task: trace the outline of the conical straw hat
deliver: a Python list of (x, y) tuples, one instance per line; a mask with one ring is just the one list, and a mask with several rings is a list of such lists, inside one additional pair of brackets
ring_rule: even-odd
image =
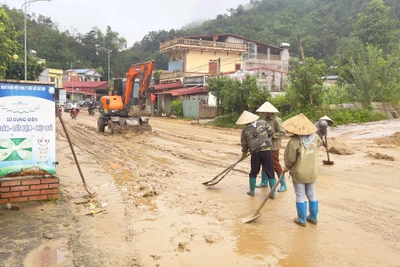
[(320, 120), (325, 120), (329, 122), (334, 123), (334, 121), (327, 116), (324, 116), (319, 119)]
[(266, 102), (260, 107), (256, 110), (256, 112), (260, 112), (275, 113), (279, 112), (271, 103), (267, 101), (268, 102)]
[(318, 130), (317, 129), (313, 123), (302, 113), (299, 114), (283, 122), (283, 126), (285, 130), (291, 133), (299, 135), (309, 135), (314, 133)]
[(259, 116), (256, 115), (252, 113), (247, 111), (243, 111), (243, 112), (240, 116), (236, 122), (237, 125), (241, 125), (251, 123), (257, 120), (258, 120)]

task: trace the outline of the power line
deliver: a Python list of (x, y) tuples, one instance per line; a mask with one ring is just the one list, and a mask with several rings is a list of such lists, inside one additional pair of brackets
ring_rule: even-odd
[[(241, 59), (238, 59), (236, 56), (231, 56), (233, 57), (224, 58), (226, 59), (221, 59), (221, 63), (225, 63), (224, 65), (230, 64), (238, 61), (239, 60), (241, 61)], [(201, 65), (200, 65), (189, 69), (187, 72), (195, 72), (200, 69), (209, 66), (209, 63)], [(221, 65), (222, 67), (222, 64)]]

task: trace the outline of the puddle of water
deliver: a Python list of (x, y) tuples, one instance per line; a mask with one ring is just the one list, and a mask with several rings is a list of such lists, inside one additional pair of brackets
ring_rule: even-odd
[[(189, 214), (182, 214), (177, 209), (173, 209), (163, 206), (162, 202), (157, 201), (156, 206), (159, 213), (154, 218), (154, 220), (140, 220), (133, 223), (134, 227), (138, 233), (135, 245), (140, 251), (142, 263), (146, 266), (152, 266), (155, 264), (160, 264), (160, 266), (206, 266), (223, 266), (276, 266), (279, 259), (273, 256), (272, 249), (266, 245), (266, 241), (260, 240), (260, 242), (251, 244), (251, 235), (246, 237), (238, 242), (244, 245), (252, 244), (248, 249), (243, 249), (246, 253), (239, 253), (237, 247), (237, 240), (241, 237), (235, 237), (238, 228), (232, 226), (232, 221), (221, 222), (214, 218), (199, 215)], [(258, 235), (255, 231), (253, 235)]]
[(237, 238), (236, 243), (236, 247), (235, 252), (241, 255), (248, 256), (254, 256), (257, 258), (262, 259), (265, 257), (263, 255), (267, 255), (271, 254), (271, 245), (267, 238), (267, 234), (261, 234), (262, 228), (260, 225), (254, 224), (244, 224), (238, 220), (235, 224), (235, 229), (234, 234)]
[(72, 261), (72, 257), (69, 257), (70, 252), (67, 248), (67, 240), (53, 240), (55, 241), (50, 241), (40, 246), (36, 249), (28, 254), (24, 264), (25, 267), (40, 267), (47, 266), (51, 267), (56, 266), (60, 267), (65, 266), (69, 266), (73, 265)]
[(173, 164), (173, 161), (172, 160), (168, 158), (156, 157), (152, 157), (152, 160), (160, 164), (165, 165)]
[(113, 177), (117, 185), (121, 186), (126, 185), (133, 181), (134, 177), (133, 173), (129, 170), (128, 169), (124, 169), (122, 165), (116, 163), (110, 162), (100, 162), (100, 163), (105, 170)]
[(109, 166), (114, 169), (122, 169), (122, 166), (119, 164), (112, 162), (108, 162)]
[(144, 206), (146, 210), (151, 212), (153, 215), (157, 215), (159, 213), (158, 208), (155, 202), (154, 202), (149, 198), (142, 197), (144, 198), (139, 198), (135, 199), (136, 204), (140, 207), (142, 207)]

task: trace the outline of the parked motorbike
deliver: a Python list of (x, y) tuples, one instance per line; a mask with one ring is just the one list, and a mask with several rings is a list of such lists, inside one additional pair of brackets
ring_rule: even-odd
[(71, 117), (72, 119), (76, 119), (76, 118), (78, 114), (78, 110), (76, 108), (72, 108), (74, 109), (71, 109)]

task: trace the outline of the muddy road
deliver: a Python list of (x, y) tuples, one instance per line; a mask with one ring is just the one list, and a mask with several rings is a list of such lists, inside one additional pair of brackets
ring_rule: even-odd
[(112, 136), (96, 132), (96, 117), (88, 117), (86, 112), (81, 112), (76, 121), (63, 114), (89, 188), (97, 193), (96, 201), (107, 203), (106, 211), (92, 216), (86, 216), (87, 206), (74, 204), (75, 200), (84, 196), (85, 192), (61, 127), (57, 130), (59, 166), (58, 171), (64, 196), (72, 203), (69, 249), (73, 250), (75, 266), (400, 266), (400, 189), (399, 144), (400, 120), (377, 122), (364, 125), (348, 125), (330, 130), (330, 145), (344, 155), (331, 154), (332, 166), (322, 165), (322, 160), (326, 159), (326, 153), (320, 149), (320, 174), (317, 186), (317, 196), (320, 203), (319, 224), (301, 227), (293, 223), (296, 212), (293, 187), (289, 179), (288, 192), (278, 193), (274, 200), (269, 200), (261, 212), (262, 216), (251, 224), (243, 224), (237, 219), (240, 215), (258, 207), (269, 189), (256, 189), (256, 197), (247, 196), (249, 159), (244, 160), (219, 184), (209, 188), (200, 184), (212, 178), (240, 157), (240, 130), (211, 128), (184, 121), (162, 118), (152, 118), (150, 122), (154, 132), (145, 134), (121, 133)]

